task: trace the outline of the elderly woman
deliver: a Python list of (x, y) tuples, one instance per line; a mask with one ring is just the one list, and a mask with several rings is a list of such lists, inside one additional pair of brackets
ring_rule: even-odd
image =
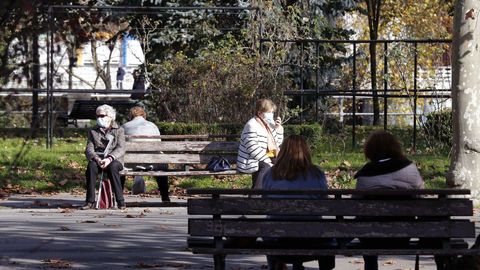
[(241, 134), (239, 150), (237, 158), (237, 170), (243, 173), (252, 173), (252, 188), (262, 188), (262, 180), (265, 173), (273, 164), (279, 151), (279, 147), (283, 140), (283, 128), (280, 117), (274, 118), (274, 113), (276, 110), (276, 105), (269, 99), (259, 99), (256, 104), (255, 116), (247, 122)]
[(123, 169), (123, 158), (125, 154), (125, 139), (124, 130), (115, 122), (116, 114), (114, 108), (108, 105), (101, 105), (96, 110), (97, 123), (95, 127), (90, 130), (88, 134), (88, 140), (85, 153), (88, 163), (86, 174), (86, 186), (87, 192), (85, 205), (80, 209), (87, 210), (95, 207), (95, 185), (98, 173), (103, 170), (111, 181), (117, 204), (119, 209), (125, 209), (126, 206), (122, 192), (120, 176), (119, 172)]

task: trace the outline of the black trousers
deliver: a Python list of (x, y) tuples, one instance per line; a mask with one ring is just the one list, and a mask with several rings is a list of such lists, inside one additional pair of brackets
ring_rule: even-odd
[(158, 188), (160, 192), (162, 199), (166, 199), (169, 198), (169, 189), (168, 176), (157, 176), (159, 177), (155, 177), (156, 183), (157, 181)]
[[(119, 172), (123, 169), (123, 165), (119, 161), (115, 160), (109, 164), (109, 165), (104, 171), (104, 178), (108, 177), (110, 179), (115, 197), (118, 205), (121, 206), (125, 205), (123, 194), (123, 190), (121, 184), (121, 178)], [(95, 202), (95, 185), (97, 177), (102, 170), (95, 161), (89, 161), (86, 173), (86, 192), (87, 190), (86, 198), (86, 202), (93, 203)]]
[[(169, 198), (169, 189), (168, 176), (156, 176), (155, 179), (157, 183), (160, 194), (162, 199), (166, 199)], [(151, 170), (168, 170), (168, 165), (166, 164), (159, 164), (151, 167), (147, 167)], [(126, 178), (125, 176), (121, 176), (121, 181), (122, 191), (125, 185)]]

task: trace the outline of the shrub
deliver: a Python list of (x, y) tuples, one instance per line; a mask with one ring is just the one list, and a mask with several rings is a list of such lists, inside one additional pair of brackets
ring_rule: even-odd
[[(241, 134), (244, 124), (210, 124), (182, 123), (161, 122), (157, 124), (162, 134), (167, 135), (201, 134)], [(301, 135), (305, 137), (313, 149), (319, 143), (322, 137), (322, 129), (320, 125), (316, 124), (312, 124), (310, 125), (285, 125), (285, 136), (294, 135)]]
[(244, 49), (230, 48), (214, 48), (210, 51), (201, 53), (199, 57), (189, 58), (180, 53), (152, 68), (151, 75), (153, 87), (161, 89), (161, 91), (152, 93), (146, 97), (146, 105), (150, 114), (149, 118), (155, 121), (171, 121), (199, 123), (244, 123), (252, 116), (255, 102), (260, 98), (270, 98), (278, 105), (279, 109), (283, 111), (285, 100), (283, 93), (289, 87), (286, 77), (274, 67), (261, 64), (261, 59), (256, 54), (246, 53)]
[(285, 136), (292, 135), (300, 135), (304, 136), (312, 148), (316, 148), (317, 144), (320, 143), (322, 135), (322, 128), (320, 125), (316, 124), (313, 124), (309, 125), (285, 125)]
[(243, 124), (209, 124), (209, 125), (194, 123), (182, 123), (162, 122), (156, 123), (162, 134), (169, 135), (174, 135), (197, 134), (241, 134)]
[(424, 124), (424, 131), (427, 137), (436, 141), (446, 144), (450, 146), (452, 145), (453, 132), (452, 111), (450, 110), (442, 110), (444, 111), (435, 112), (427, 115), (427, 118)]

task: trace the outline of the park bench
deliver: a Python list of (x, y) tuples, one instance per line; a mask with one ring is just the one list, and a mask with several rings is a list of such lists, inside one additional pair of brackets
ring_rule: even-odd
[(77, 120), (82, 119), (96, 119), (96, 109), (100, 106), (106, 104), (112, 106), (118, 113), (122, 114), (127, 115), (128, 111), (131, 107), (135, 106), (136, 103), (129, 100), (75, 100), (71, 112), (67, 115), (60, 115), (59, 118), (67, 127), (70, 123), (76, 127), (78, 127)]
[[(124, 158), (125, 168), (133, 168), (135, 164), (151, 165), (160, 164), (169, 164), (168, 170), (143, 170), (141, 171), (126, 169), (121, 172), (121, 175), (130, 176), (196, 176), (219, 175), (233, 175), (238, 173), (235, 168), (238, 149), (238, 141), (224, 141), (219, 139), (237, 138), (237, 135), (163, 135), (159, 136), (127, 136), (126, 141), (126, 153)], [(216, 172), (210, 171), (204, 168), (212, 158), (219, 155), (227, 159), (231, 165), (231, 169), (226, 171)]]
[[(381, 190), (369, 191), (347, 190), (322, 190), (301, 191), (233, 189), (188, 189), (187, 194), (191, 196), (188, 200), (188, 247), (194, 254), (213, 254), (215, 270), (225, 269), (225, 258), (227, 254), (243, 254), (287, 256), (283, 258), (285, 263), (299, 263), (293, 256), (308, 256), (298, 260), (304, 261), (313, 260), (319, 256), (338, 255), (416, 255), (415, 267), (419, 270), (419, 255), (436, 255), (442, 262), (444, 269), (453, 269), (453, 257), (460, 255), (472, 255), (480, 253), (478, 249), (469, 249), (463, 238), (475, 238), (475, 223), (471, 220), (473, 213), (473, 203), (467, 198), (451, 198), (469, 195), (469, 190)], [(337, 244), (299, 245), (292, 244), (280, 246), (262, 242), (260, 237), (315, 239), (316, 238), (336, 239)], [(379, 238), (388, 239), (397, 238), (411, 238), (408, 246), (380, 248), (363, 244), (359, 240), (349, 241), (360, 238)], [(269, 198), (262, 195), (296, 195), (296, 198)], [(250, 239), (250, 241), (231, 241), (234, 239)], [(273, 219), (267, 215), (283, 217)]]

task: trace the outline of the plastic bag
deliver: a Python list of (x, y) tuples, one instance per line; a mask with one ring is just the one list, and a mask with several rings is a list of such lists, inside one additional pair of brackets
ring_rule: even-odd
[(225, 170), (230, 170), (230, 165), (228, 161), (223, 157), (219, 156), (215, 156), (210, 160), (206, 168), (210, 171), (216, 172), (227, 171)]

